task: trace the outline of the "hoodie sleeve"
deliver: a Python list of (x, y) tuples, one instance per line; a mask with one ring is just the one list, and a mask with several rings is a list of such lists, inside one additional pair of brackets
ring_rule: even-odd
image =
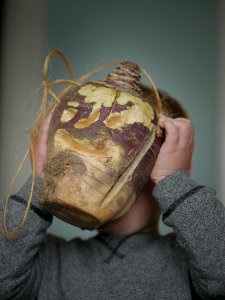
[[(45, 262), (45, 245), (44, 241), (46, 230), (50, 225), (52, 221), (52, 216), (46, 211), (42, 205), (38, 202), (42, 186), (42, 181), (40, 178), (36, 178), (31, 208), (28, 215), (26, 223), (19, 236), (13, 239), (7, 239), (4, 234), (3, 227), (3, 206), (0, 202), (0, 286), (0, 299), (36, 299), (41, 280), (43, 270)], [(10, 230), (15, 229), (21, 222), (25, 209), (27, 200), (31, 189), (32, 178), (31, 176), (25, 184), (17, 194), (10, 197), (7, 213), (8, 226)]]
[(173, 227), (178, 243), (185, 253), (188, 259), (191, 278), (194, 287), (199, 296), (205, 299), (225, 299), (225, 209), (221, 202), (215, 198), (215, 190), (202, 186), (191, 180), (187, 171), (178, 171), (165, 178), (154, 188), (153, 193), (154, 197), (158, 200), (163, 212), (163, 220), (166, 225)]

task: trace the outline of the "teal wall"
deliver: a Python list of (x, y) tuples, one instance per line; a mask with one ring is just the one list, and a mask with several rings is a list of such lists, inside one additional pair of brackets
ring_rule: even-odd
[[(205, 0), (175, 0), (165, 1), (161, 0), (155, 1), (146, 0), (102, 1), (98, 0), (92, 1), (79, 0), (73, 1), (47, 0), (46, 20), (47, 32), (46, 53), (54, 48), (58, 48), (66, 55), (78, 77), (100, 65), (115, 60), (131, 60), (146, 68), (151, 74), (157, 86), (180, 100), (187, 109), (193, 121), (196, 134), (196, 143), (193, 161), (193, 178), (203, 184), (217, 188), (218, 171), (217, 150), (217, 121), (218, 117), (217, 104), (217, 8), (218, 2)], [(89, 236), (89, 232), (76, 231), (74, 227), (67, 225), (62, 222), (55, 220), (53, 225), (49, 230), (54, 233), (69, 238), (77, 234), (84, 236)], [(50, 71), (51, 77), (66, 77), (62, 62), (54, 62)], [(162, 233), (167, 232), (168, 228), (161, 226)], [(102, 78), (104, 72), (95, 77)]]

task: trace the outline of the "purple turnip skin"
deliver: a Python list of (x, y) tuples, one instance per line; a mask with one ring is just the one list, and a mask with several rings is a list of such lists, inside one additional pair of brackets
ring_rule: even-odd
[[(154, 164), (163, 140), (162, 132), (157, 128), (158, 121), (156, 113), (148, 102), (141, 98), (141, 92), (138, 87), (128, 92), (127, 87), (117, 80), (113, 81), (114, 75), (108, 77), (108, 81), (90, 82), (80, 87), (72, 88), (62, 97), (61, 101), (54, 111), (50, 126), (47, 159), (45, 167), (45, 179), (41, 201), (51, 213), (65, 221), (81, 228), (92, 229), (97, 228), (108, 221), (119, 217), (126, 213), (149, 178), (150, 172)], [(132, 73), (135, 78), (135, 85), (139, 77), (132, 69)], [(131, 67), (139, 68), (136, 64), (129, 63)], [(119, 75), (124, 74), (120, 68)]]

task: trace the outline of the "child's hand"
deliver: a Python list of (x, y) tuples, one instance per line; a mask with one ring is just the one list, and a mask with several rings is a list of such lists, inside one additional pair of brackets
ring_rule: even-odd
[(192, 154), (194, 146), (194, 130), (191, 122), (189, 119), (181, 118), (173, 119), (163, 116), (160, 121), (160, 127), (166, 131), (166, 136), (165, 141), (162, 146), (160, 150), (159, 154), (154, 167), (151, 174), (151, 178), (156, 184), (165, 177), (179, 170), (185, 169), (191, 172), (191, 166)]
[[(48, 133), (49, 127), (53, 112), (53, 110), (49, 112), (47, 117), (36, 139), (35, 144), (35, 148), (36, 166), (36, 175), (41, 178), (44, 178), (44, 174), (43, 170), (44, 164), (46, 160), (47, 149), (48, 137)], [(32, 156), (31, 158), (31, 165), (32, 163)]]

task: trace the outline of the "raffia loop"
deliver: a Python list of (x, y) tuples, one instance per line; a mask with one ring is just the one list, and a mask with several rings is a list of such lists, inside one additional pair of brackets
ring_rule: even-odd
[[(56, 49), (55, 49), (49, 53), (46, 57), (43, 69), (42, 76), (42, 85), (44, 92), (42, 101), (42, 105), (43, 111), (47, 106), (47, 102), (48, 94), (50, 94), (57, 103), (61, 103), (59, 98), (51, 89), (51, 87), (56, 86), (67, 84), (70, 88), (71, 85), (79, 86), (81, 84), (77, 81), (76, 81), (71, 67), (68, 61), (64, 55), (63, 53)], [(62, 79), (64, 80), (56, 80), (52, 82), (48, 82), (47, 79), (48, 70), (49, 66), (50, 60), (55, 54), (59, 55), (62, 59), (67, 69), (68, 73), (70, 77), (70, 80)], [(69, 88), (67, 87), (61, 92), (60, 96), (65, 93), (65, 91)]]
[[(36, 120), (35, 127), (31, 130), (30, 135), (30, 145), (26, 153), (20, 163), (15, 175), (12, 180), (9, 187), (6, 198), (4, 206), (4, 219), (3, 224), (5, 236), (10, 239), (17, 237), (21, 232), (26, 222), (27, 217), (29, 212), (34, 190), (36, 171), (36, 155), (35, 157), (36, 150), (36, 146), (38, 134), (46, 118), (47, 114), (55, 105), (55, 103), (60, 103), (60, 97), (72, 86), (79, 86), (82, 84), (75, 80), (72, 69), (69, 63), (63, 54), (59, 50), (55, 49), (48, 54), (45, 60), (42, 76), (42, 82), (43, 94), (42, 101), (40, 109), (38, 116)], [(7, 210), (8, 204), (13, 187), (18, 176), (21, 171), (30, 152), (32, 163), (32, 184), (30, 194), (27, 200), (27, 205), (23, 216), (21, 222), (17, 227), (17, 228), (10, 231), (7, 224)], [(70, 78), (69, 80), (64, 79), (50, 82), (47, 81), (47, 76), (50, 60), (54, 54), (59, 55), (62, 59), (68, 71)], [(67, 84), (67, 87), (62, 90), (59, 96), (58, 96), (52, 91), (51, 87)], [(53, 98), (48, 102), (48, 94)]]
[[(77, 80), (76, 81), (71, 67), (68, 61), (64, 55), (59, 50), (55, 49), (49, 53), (46, 57), (43, 69), (42, 78), (42, 83), (43, 93), (42, 102), (38, 116), (36, 120), (35, 127), (31, 130), (30, 137), (30, 145), (26, 153), (20, 163), (15, 175), (12, 180), (8, 190), (4, 208), (4, 228), (5, 236), (10, 239), (18, 236), (21, 232), (26, 222), (27, 217), (29, 212), (32, 200), (34, 190), (36, 171), (36, 147), (38, 135), (43, 124), (49, 111), (53, 109), (56, 104), (60, 103), (60, 98), (73, 86), (81, 86), (82, 82), (90, 77), (95, 74), (114, 65), (118, 65), (122, 62), (118, 61), (114, 61), (110, 63), (101, 66), (84, 75)], [(27, 200), (27, 204), (21, 223), (17, 227), (17, 228), (10, 231), (7, 224), (7, 208), (11, 193), (15, 182), (17, 177), (22, 169), (23, 165), (29, 154), (30, 152), (32, 163), (32, 168), (33, 172), (31, 189), (29, 197)], [(60, 56), (64, 63), (67, 69), (70, 79), (61, 79), (50, 82), (47, 81), (48, 70), (50, 61), (52, 57), (56, 54)], [(159, 94), (155, 85), (150, 75), (144, 68), (140, 68), (145, 75), (148, 79), (154, 91), (157, 102), (157, 112), (160, 116), (162, 112), (162, 103)], [(52, 87), (60, 86), (61, 85), (66, 85), (66, 87), (60, 92), (58, 97), (52, 90)], [(48, 98), (49, 94), (52, 100), (48, 101)]]
[[(42, 76), (42, 83), (43, 93), (42, 102), (40, 110), (35, 127), (31, 134), (31, 142), (35, 141), (37, 135), (43, 123), (46, 118), (48, 111), (52, 109), (54, 105), (60, 103), (60, 97), (72, 86), (80, 86), (81, 84), (77, 81), (76, 81), (71, 67), (68, 61), (64, 55), (63, 53), (56, 49), (52, 51), (46, 56), (43, 69)], [(48, 70), (51, 59), (56, 54), (60, 56), (62, 59), (67, 69), (70, 79), (60, 79), (50, 82), (47, 81)], [(59, 96), (58, 96), (53, 92), (51, 88), (55, 86), (59, 86), (62, 85), (68, 85), (61, 92)], [(48, 104), (48, 98), (49, 94), (52, 97), (50, 102)]]
[[(21, 222), (16, 229), (11, 231), (8, 229), (7, 220), (7, 209), (9, 200), (12, 190), (12, 189), (17, 177), (19, 174), (30, 151), (30, 149), (28, 149), (18, 168), (16, 173), (12, 180), (7, 193), (6, 201), (4, 207), (4, 220), (3, 224), (5, 236), (9, 239), (11, 239), (17, 237), (22, 230), (24, 226), (29, 212), (32, 199), (32, 197), (34, 189), (35, 177), (35, 160), (32, 161), (32, 167), (33, 171), (32, 184), (29, 199), (28, 199), (26, 208)], [(33, 153), (33, 148), (31, 144), (31, 153)]]
[(67, 69), (69, 74), (72, 81), (75, 81), (75, 78), (71, 67), (68, 61), (62, 52), (61, 52), (57, 49), (55, 49), (51, 51), (46, 57), (43, 69), (42, 78), (42, 80), (44, 83), (47, 82), (47, 76), (48, 72), (49, 62), (53, 55), (57, 54), (62, 58)]
[(118, 65), (122, 62), (120, 61), (113, 61), (113, 62), (106, 64), (103, 65), (97, 68), (96, 68), (90, 72), (84, 75), (78, 79), (78, 82), (82, 82), (92, 76), (97, 73), (114, 65)]
[(149, 81), (155, 95), (157, 104), (157, 112), (159, 116), (161, 116), (163, 112), (163, 109), (162, 102), (157, 89), (153, 81), (151, 76), (147, 70), (142, 67), (140, 67), (141, 71), (142, 71)]

